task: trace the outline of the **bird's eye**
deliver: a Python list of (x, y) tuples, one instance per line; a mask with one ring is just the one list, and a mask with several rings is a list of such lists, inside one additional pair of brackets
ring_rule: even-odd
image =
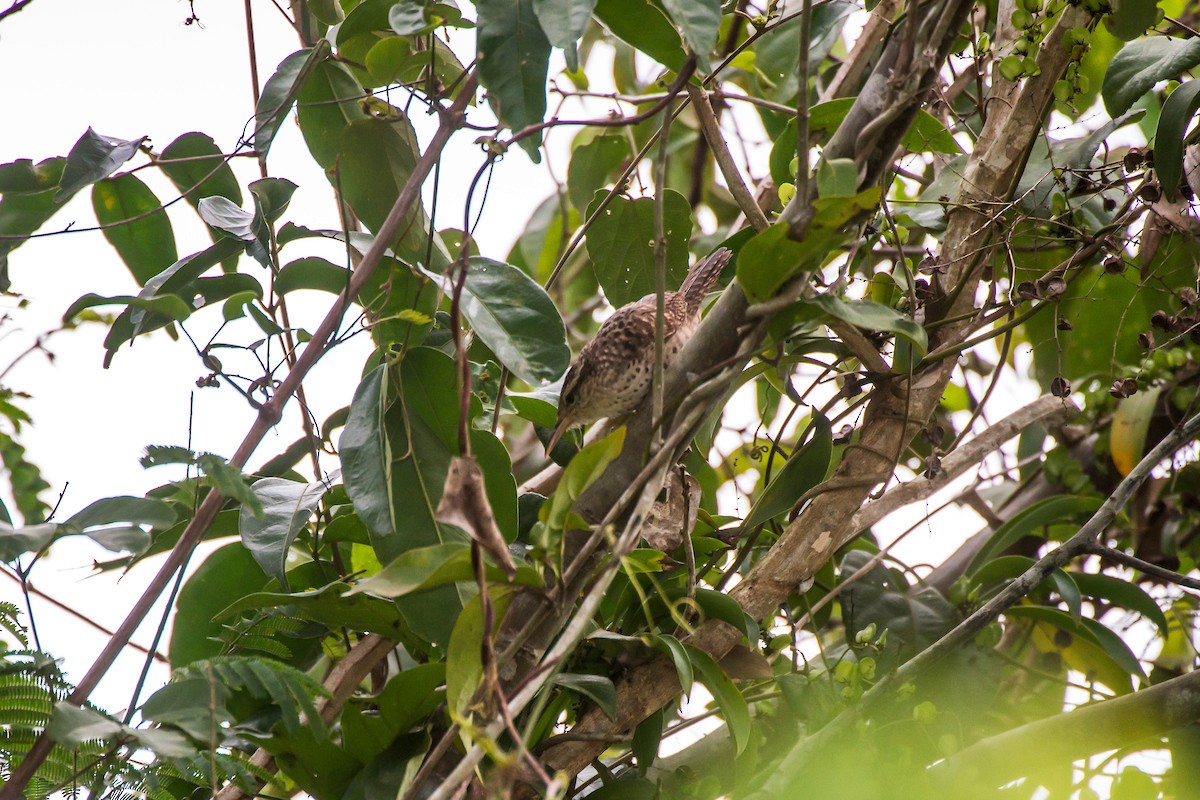
[(563, 397), (564, 402), (568, 404), (572, 404), (575, 402), (577, 393), (576, 389), (572, 388), (565, 393)]

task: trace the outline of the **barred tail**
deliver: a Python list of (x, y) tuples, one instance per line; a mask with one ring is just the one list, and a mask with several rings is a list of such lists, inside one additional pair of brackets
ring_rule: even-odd
[(714, 285), (721, 273), (732, 257), (731, 251), (725, 248), (719, 248), (711, 254), (698, 262), (691, 268), (680, 289), (689, 308), (699, 308), (705, 296)]

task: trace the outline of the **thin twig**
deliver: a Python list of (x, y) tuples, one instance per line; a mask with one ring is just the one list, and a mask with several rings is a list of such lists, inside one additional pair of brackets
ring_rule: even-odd
[[(477, 84), (474, 76), (469, 76), (452, 105), (439, 111), (441, 122), (429, 145), (417, 163), (370, 247), (352, 276), (346, 291), (335, 302), (298, 358), (295, 366), (277, 388), (275, 395), (260, 409), (258, 417), (228, 463), (239, 468), (245, 465), (262, 439), (281, 418), (284, 407), (313, 366), (327, 350), (330, 338), (338, 328), (347, 308), (371, 278), (410, 210), (420, 199), (421, 186), (452, 134), (458, 130), (467, 105), (474, 97)], [(82, 706), (178, 569), (201, 539), (224, 503), (222, 495), (213, 489), (208, 494), (160, 569), (67, 701)], [(44, 732), (35, 742), (25, 759), (0, 789), (0, 800), (20, 800), (25, 787), (52, 750), (50, 739)]]
[[(24, 589), (30, 594), (40, 598), (56, 608), (74, 617), (97, 631), (110, 637), (114, 635), (114, 632), (70, 606), (37, 588), (31, 583), (24, 581)], [(163, 654), (131, 641), (126, 646), (153, 658), (160, 663), (169, 663), (168, 658)], [(21, 582), (20, 578), (8, 571), (12, 568), (7, 565), (0, 565), (0, 573), (16, 581)]]
[(0, 21), (21, 11), (33, 2), (33, 0), (15, 0), (15, 2), (8, 8), (0, 12)]
[(942, 458), (939, 472), (931, 478), (919, 478), (897, 486), (859, 510), (851, 520), (849, 527), (856, 531), (867, 529), (895, 511), (905, 506), (928, 498), (997, 450), (1001, 444), (1019, 434), (1029, 426), (1040, 422), (1051, 426), (1069, 420), (1081, 412), (1071, 400), (1044, 395), (983, 431)]
[(708, 93), (689, 83), (687, 90), (701, 125), (701, 129), (729, 189), (739, 207), (755, 231), (765, 230), (770, 224), (743, 180), (720, 130), (720, 126), (710, 102)]
[(1195, 440), (1200, 431), (1200, 414), (1192, 417), (1163, 438), (1120, 483), (1100, 508), (1076, 534), (1046, 555), (938, 641), (884, 678), (865, 694), (857, 705), (848, 708), (817, 733), (798, 743), (784, 759), (778, 770), (755, 797), (784, 796), (787, 784), (811, 764), (819, 760), (820, 754), (837, 739), (848, 732), (881, 703), (893, 698), (896, 689), (962, 646), (1040, 583), (1052, 572), (1079, 556), (1093, 551), (1102, 533), (1156, 467), (1183, 447)]

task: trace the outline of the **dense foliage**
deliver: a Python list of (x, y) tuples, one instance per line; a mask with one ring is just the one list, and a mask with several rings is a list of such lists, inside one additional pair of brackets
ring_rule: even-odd
[[(447, 0), (294, 0), (289, 10), (300, 45), (262, 85), (251, 132), (226, 152), (227, 131), (184, 132), (163, 149), (87, 131), (65, 156), (0, 164), (0, 283), (11, 292), (7, 260), (75, 194), (90, 191), (100, 231), (129, 267), (129, 292), (105, 297), (81, 288), (62, 325), (107, 324), (106, 363), (142, 336), (177, 336), (199, 320), (251, 320), (206, 340), (183, 337), (214, 391), (238, 392), (259, 414), (238, 452), (222, 455), (146, 441), (145, 465), (184, 464), (193, 476), (137, 497), (105, 497), (65, 520), (52, 514), (47, 484), (23, 444), (25, 387), (2, 387), (0, 445), (10, 502), (0, 510), (0, 557), (25, 586), (43, 553), (85, 535), (121, 555), (97, 569), (159, 571), (110, 646), (76, 686), (26, 637), (24, 608), (0, 602), (0, 798), (82, 791), (98, 796), (375, 798), (534, 795), (628, 797), (814, 796), (1194, 797), (1200, 750), (1195, 638), (1200, 478), (1194, 461), (1200, 309), (1192, 118), (1200, 105), (1200, 9), (1186, 0), (936, 0), (916, 1), (482, 0), (471, 10)], [(545, 451), (564, 370), (610, 308), (679, 284), (691, 263), (722, 245), (735, 253), (699, 331), (633, 416)], [(178, 591), (168, 651), (173, 678), (120, 717), (87, 702), (96, 683), (199, 541), (223, 539)], [(499, 159), (542, 160), (548, 131), (574, 136), (559, 191), (542, 203), (509, 253), (481, 252), (468, 231), (498, 200), (487, 195), (487, 176)], [(252, 455), (318, 359), (363, 325), (374, 347), (342, 409), (309, 409), (304, 435), (281, 452)], [(934, 515), (930, 497), (975, 510), (981, 525), (937, 565), (906, 565), (893, 552), (901, 508)], [(320, 230), (289, 221), (293, 184), (270, 159), (272, 140), (294, 118), (341, 211)], [(479, 140), (479, 165), (462, 228), (438, 229), (422, 195), (451, 136)], [(160, 169), (210, 229), (212, 246), (180, 257), (163, 202), (138, 175)], [(1033, 382), (1044, 396), (1023, 408), (1003, 407), (1003, 383)], [(288, 312), (293, 292), (325, 293), (324, 319)], [(241, 186), (228, 160), (256, 156), (264, 177)], [(422, 147), (409, 119), (434, 112), (440, 127)]]

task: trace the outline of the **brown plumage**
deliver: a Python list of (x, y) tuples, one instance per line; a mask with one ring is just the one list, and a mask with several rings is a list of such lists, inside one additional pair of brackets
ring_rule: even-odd
[[(618, 417), (632, 412), (650, 391), (653, 375), (656, 305), (656, 296), (651, 294), (621, 308), (603, 323), (596, 335), (586, 344), (564, 378), (558, 406), (558, 419), (547, 448), (547, 453), (568, 429), (604, 418)], [(721, 248), (692, 266), (680, 289), (664, 294), (664, 370), (698, 327), (701, 303), (732, 256), (729, 250)]]

